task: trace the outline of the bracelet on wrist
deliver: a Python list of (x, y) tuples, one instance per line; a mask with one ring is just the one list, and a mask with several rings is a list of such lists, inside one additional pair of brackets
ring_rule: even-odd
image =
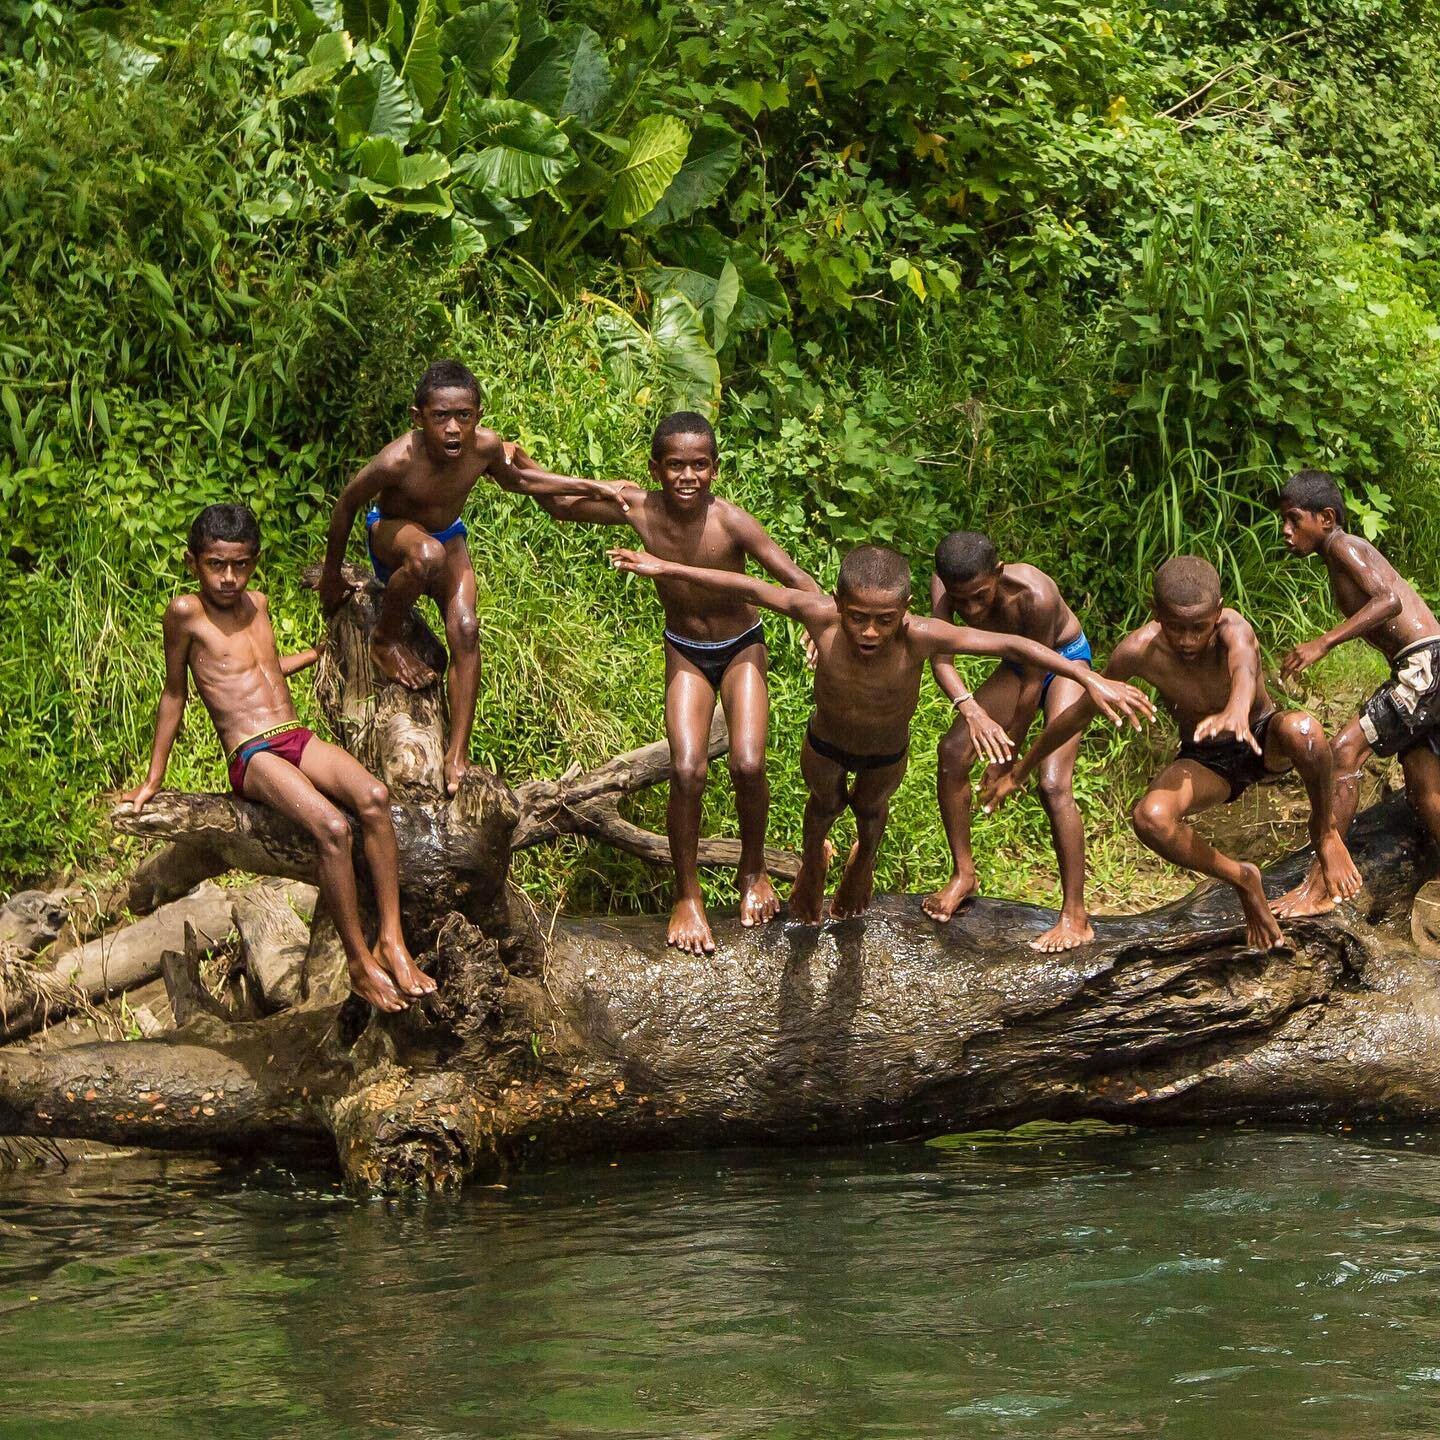
[(952, 706), (957, 708), (974, 700), (974, 696), (971, 691), (967, 690), (959, 695), (952, 697)]

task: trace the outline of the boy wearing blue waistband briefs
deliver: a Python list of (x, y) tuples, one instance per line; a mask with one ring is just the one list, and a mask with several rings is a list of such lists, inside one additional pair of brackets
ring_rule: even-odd
[[(946, 884), (924, 900), (924, 911), (943, 924), (977, 891), (971, 843), (971, 770), (978, 757), (1004, 769), (1040, 711), (1047, 720), (1082, 698), (1084, 691), (1075, 680), (1003, 660), (972, 695), (960, 678), (951, 656), (937, 656), (931, 663), (934, 677), (956, 710), (956, 719), (939, 744), (937, 786), (939, 805), (952, 856), (952, 874)], [(931, 586), (931, 615), (978, 629), (1023, 636), (1055, 651), (1064, 658), (1088, 666), (1093, 658), (1089, 641), (1053, 579), (1033, 565), (1000, 561), (993, 543), (983, 534), (967, 531), (950, 534), (937, 548)], [(1046, 759), (1040, 778), (1041, 801), (1049, 819), (1062, 885), (1062, 907), (1057, 924), (1030, 943), (1044, 952), (1061, 952), (1094, 939), (1085, 904), (1085, 833), (1073, 791), (1073, 774), (1080, 741), (1078, 736)]]
[(383, 678), (418, 690), (437, 678), (402, 640), (407, 614), (422, 593), (432, 596), (443, 617), (449, 651), (448, 686), (450, 733), (443, 765), (447, 791), (453, 795), (466, 768), (478, 689), (480, 660), (475, 609), (476, 587), (461, 511), (473, 487), (485, 475), (506, 490), (533, 495), (571, 495), (614, 499), (622, 487), (606, 482), (522, 474), (513, 462), (514, 449), (493, 430), (478, 426), (481, 410), (479, 388), (474, 375), (461, 363), (446, 360), (433, 363), (419, 380), (410, 413), (415, 428), (385, 447), (353, 477), (338, 499), (328, 530), (326, 555), (318, 592), (327, 615), (343, 602), (347, 592), (340, 568), (356, 515), (365, 509), (367, 548), (377, 578), (386, 589), (371, 645), (371, 659)]
[[(666, 620), (663, 635), (666, 666), (665, 724), (672, 760), (666, 827), (678, 886), (666, 943), (694, 956), (712, 953), (715, 947), (700, 888), (697, 861), (710, 726), (718, 696), (730, 729), (729, 766), (735, 791), (741, 846), (738, 880), (741, 923), (747, 927), (770, 922), (780, 905), (765, 867), (764, 848), (770, 793), (765, 769), (768, 720), (767, 649), (759, 616), (751, 603), (694, 586), (683, 579), (660, 578), (656, 584)], [(539, 503), (557, 520), (630, 526), (650, 552), (675, 561), (741, 574), (751, 559), (786, 586), (819, 595), (819, 588), (747, 511), (711, 492), (719, 468), (715, 434), (708, 420), (696, 412), (678, 412), (663, 419), (653, 433), (649, 471), (656, 488), (627, 488), (628, 509), (616, 501), (542, 496)], [(534, 464), (520, 451), (515, 460), (523, 468)], [(527, 473), (557, 478), (538, 468)]]

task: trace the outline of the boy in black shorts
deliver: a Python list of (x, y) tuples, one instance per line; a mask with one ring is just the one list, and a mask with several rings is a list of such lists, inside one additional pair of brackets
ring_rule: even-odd
[[(1331, 815), (1331, 753), (1320, 723), (1306, 712), (1276, 710), (1261, 676), (1259, 648), (1253, 629), (1239, 613), (1222, 605), (1218, 574), (1204, 559), (1187, 555), (1168, 561), (1155, 573), (1152, 620), (1126, 636), (1115, 648), (1103, 672), (1110, 679), (1137, 677), (1150, 683), (1180, 725), (1181, 743), (1177, 758), (1158, 775), (1133, 811), (1133, 825), (1142, 842), (1171, 862), (1225, 881), (1236, 890), (1245, 916), (1249, 943), (1256, 949), (1278, 948), (1284, 937), (1265, 897), (1258, 867), (1220, 853), (1184, 821), (1188, 816), (1238, 798), (1250, 785), (1276, 777), (1293, 766), (1305, 784), (1311, 806), (1310, 833), (1326, 883), (1340, 891), (1355, 869)], [(1023, 785), (1043, 759), (1085, 729), (1095, 709), (1087, 697), (1058, 717), (1010, 772), (995, 775), (982, 794), (988, 812)]]
[[(1339, 834), (1345, 835), (1357, 807), (1360, 771), (1368, 755), (1400, 755), (1409, 800), (1437, 840), (1440, 834), (1440, 623), (1424, 601), (1370, 542), (1347, 532), (1345, 502), (1333, 478), (1324, 472), (1303, 469), (1280, 491), (1279, 504), (1286, 547), (1294, 555), (1320, 554), (1328, 570), (1332, 595), (1345, 620), (1320, 636), (1294, 648), (1281, 663), (1282, 680), (1295, 679), (1331, 651), (1351, 639), (1362, 638), (1389, 660), (1392, 674), (1334, 740), (1334, 819)], [(1346, 885), (1336, 885), (1314, 865), (1303, 883), (1276, 903), (1277, 914), (1298, 916), (1323, 913), (1360, 890), (1358, 871)]]

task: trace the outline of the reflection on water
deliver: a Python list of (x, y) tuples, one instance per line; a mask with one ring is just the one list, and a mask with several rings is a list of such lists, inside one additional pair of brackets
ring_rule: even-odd
[(0, 1176), (0, 1437), (136, 1436), (699, 1437), (975, 1436), (1360, 1437), (1440, 1436), (1440, 1142), (1406, 1134), (1277, 1134), (1240, 1131), (1078, 1138), (1019, 1149), (874, 1148), (851, 1152), (633, 1158), (520, 1177), (509, 1187), (436, 1202), (356, 1203), (317, 1178), (224, 1169), (200, 1162), (109, 1161), (77, 1166), (64, 1176)]

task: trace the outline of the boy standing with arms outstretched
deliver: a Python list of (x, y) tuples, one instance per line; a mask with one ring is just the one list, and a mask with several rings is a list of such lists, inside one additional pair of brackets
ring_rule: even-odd
[(453, 795), (466, 768), (479, 682), (479, 656), (475, 577), (466, 543), (467, 531), (460, 512), (480, 476), (488, 476), (506, 490), (533, 495), (576, 495), (613, 500), (622, 487), (605, 482), (523, 474), (512, 465), (509, 449), (495, 431), (478, 426), (481, 409), (478, 383), (467, 367), (449, 360), (432, 363), (419, 380), (411, 410), (414, 429), (386, 446), (352, 478), (339, 497), (329, 526), (319, 593), (325, 614), (332, 613), (347, 597), (341, 567), (353, 522), (364, 506), (368, 552), (385, 593), (371, 642), (371, 658), (381, 676), (412, 688), (424, 688), (436, 675), (402, 641), (406, 617), (421, 593), (431, 595), (443, 615), (450, 658), (448, 679), (450, 735), (443, 763), (447, 791)]
[[(749, 601), (696, 588), (683, 579), (656, 579), (665, 618), (664, 647), (666, 666), (665, 727), (672, 757), (666, 825), (678, 889), (667, 932), (667, 943), (695, 956), (715, 950), (698, 879), (698, 849), (711, 720), (718, 695), (729, 727), (729, 768), (735, 790), (741, 845), (738, 881), (742, 925), (767, 924), (780, 907), (765, 866), (764, 847), (770, 795), (765, 763), (768, 724), (767, 649), (760, 619)], [(711, 493), (718, 467), (716, 439), (710, 422), (695, 412), (678, 412), (663, 419), (653, 434), (649, 470), (657, 489), (625, 488), (623, 499), (540, 498), (540, 503), (555, 519), (630, 526), (650, 552), (666, 558), (741, 575), (751, 559), (784, 584), (817, 595), (820, 589), (747, 511)], [(522, 474), (556, 479), (522, 453), (515, 457)]]
[(857, 836), (830, 912), (837, 920), (863, 915), (871, 901), (876, 858), (892, 799), (907, 766), (910, 722), (917, 705), (926, 660), (959, 653), (992, 656), (1074, 678), (1113, 720), (1153, 713), (1148, 700), (1131, 686), (1108, 683), (1088, 669), (1026, 638), (958, 627), (908, 614), (911, 586), (908, 563), (893, 550), (864, 545), (844, 557), (834, 596), (770, 584), (743, 574), (688, 566), (624, 549), (610, 552), (615, 568), (671, 584), (683, 584), (726, 601), (769, 608), (803, 624), (815, 645), (814, 709), (801, 752), (801, 768), (809, 793), (805, 812), (801, 868), (790, 897), (793, 916), (812, 925), (822, 920), (829, 831), (847, 804), (856, 816)]
[[(1332, 596), (1345, 619), (1326, 633), (1291, 650), (1281, 664), (1282, 679), (1292, 681), (1338, 646), (1359, 637), (1389, 660), (1392, 674), (1333, 741), (1335, 825), (1342, 836), (1347, 833), (1357, 807), (1361, 769), (1368, 755), (1400, 756), (1409, 800), (1433, 836), (1440, 841), (1440, 623), (1426, 603), (1370, 542), (1347, 532), (1345, 502), (1333, 478), (1325, 472), (1303, 469), (1283, 487), (1278, 501), (1287, 550), (1302, 557), (1319, 553), (1328, 571)], [(1300, 916), (1328, 912), (1338, 900), (1351, 898), (1361, 887), (1359, 873), (1339, 884), (1316, 864), (1301, 885), (1276, 902), (1277, 914)]]
[[(1237, 611), (1223, 607), (1218, 575), (1206, 560), (1184, 555), (1162, 564), (1154, 576), (1153, 620), (1128, 634), (1113, 650), (1103, 674), (1117, 680), (1137, 677), (1152, 685), (1181, 728), (1178, 757), (1155, 778), (1131, 815), (1136, 833), (1147, 846), (1172, 863), (1227, 882), (1238, 893), (1251, 947), (1263, 950), (1281, 947), (1285, 939), (1264, 895), (1260, 870), (1217, 851), (1186, 820), (1188, 816), (1237, 799), (1251, 785), (1277, 776), (1293, 766), (1305, 784), (1311, 806), (1310, 835), (1330, 884), (1342, 888), (1355, 869), (1333, 819), (1330, 800), (1332, 772), (1330, 752), (1320, 722), (1304, 711), (1278, 711), (1269, 697), (1261, 674), (1259, 646), (1252, 627)], [(1013, 770), (991, 777), (982, 796), (989, 812), (1025, 783), (1038, 764), (1084, 730), (1095, 710), (1084, 698), (1052, 722)]]
[[(318, 660), (315, 648), (282, 659), (278, 654), (265, 595), (247, 588), (259, 559), (259, 531), (251, 511), (240, 505), (211, 505), (192, 524), (184, 561), (198, 583), (197, 592), (172, 599), (163, 620), (166, 675), (148, 773), (143, 784), (122, 797), (138, 814), (161, 785), (187, 701), (187, 675), (192, 675), (226, 753), (233, 792), (293, 820), (313, 836), (318, 851), (319, 885), (345, 950), (352, 990), (380, 1010), (395, 1011), (437, 987), (414, 964), (402, 935), (398, 889), (398, 854), (386, 787), (344, 750), (317, 738), (298, 721), (285, 678)], [(360, 918), (351, 848), (351, 827), (345, 809), (359, 817), (379, 917), (379, 933), (374, 950), (366, 943)]]
[[(1040, 709), (1050, 720), (1084, 696), (1081, 687), (1069, 678), (1006, 661), (995, 668), (972, 696), (948, 656), (932, 659), (932, 673), (958, 714), (939, 746), (937, 787), (940, 811), (954, 862), (948, 883), (924, 901), (925, 913), (944, 923), (977, 891), (971, 840), (971, 769), (978, 755), (998, 766), (1006, 765)], [(980, 533), (953, 532), (937, 548), (931, 587), (931, 615), (948, 622), (957, 616), (965, 626), (1027, 637), (1078, 663), (1089, 665), (1093, 654), (1082, 627), (1051, 578), (1033, 565), (1000, 562), (992, 541)], [(1094, 939), (1084, 902), (1085, 830), (1073, 793), (1073, 775), (1080, 742), (1078, 736), (1044, 761), (1040, 778), (1041, 800), (1049, 820), (1062, 883), (1062, 908), (1057, 924), (1029, 944), (1042, 952), (1064, 951)]]

